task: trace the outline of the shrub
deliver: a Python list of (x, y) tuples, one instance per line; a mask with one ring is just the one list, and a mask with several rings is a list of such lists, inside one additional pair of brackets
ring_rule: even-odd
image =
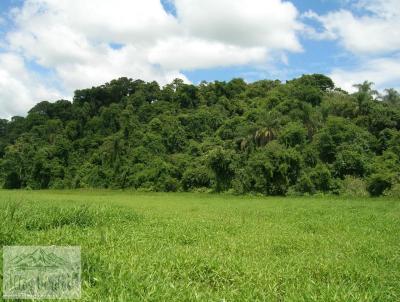
[(178, 180), (172, 177), (169, 176), (160, 184), (163, 185), (165, 193), (166, 192), (177, 192), (179, 189), (179, 184)]
[(332, 176), (330, 171), (326, 165), (319, 163), (313, 168), (309, 168), (304, 170), (302, 174), (299, 178), (296, 183), (291, 189), (290, 195), (297, 194), (315, 194), (319, 192), (328, 193), (326, 192), (336, 193), (336, 187), (337, 187), (335, 179)]
[(51, 182), (49, 186), (52, 189), (64, 189), (65, 187), (63, 180), (59, 179), (55, 179), (57, 180)]
[(250, 179), (248, 173), (246, 173), (245, 169), (239, 169), (236, 174), (232, 182), (232, 190), (234, 194), (244, 194), (250, 190), (250, 183), (249, 185)]
[(7, 189), (17, 189), (21, 188), (21, 180), (19, 175), (15, 172), (9, 172), (11, 173), (7, 174), (4, 182), (4, 188)]
[(367, 157), (360, 152), (348, 149), (344, 149), (337, 153), (335, 162), (334, 163), (334, 170), (336, 175), (341, 178), (345, 177), (346, 175), (350, 175), (362, 177), (364, 176), (366, 168)]
[(298, 182), (293, 189), (293, 190), (290, 195), (297, 195), (295, 194), (296, 192), (301, 193), (308, 193), (313, 194), (316, 192), (316, 188), (309, 175), (305, 174), (303, 174), (300, 178)]
[(346, 176), (340, 183), (340, 189), (339, 191), (340, 195), (352, 197), (364, 197), (368, 196), (367, 186), (364, 180), (361, 179), (353, 176)]
[(274, 141), (269, 143), (266, 147), (259, 149), (253, 153), (248, 161), (248, 174), (251, 175), (251, 191), (269, 195), (285, 195), (289, 187), (295, 184), (300, 173), (302, 164), (302, 161), (300, 153), (293, 149), (286, 149), (285, 147)]
[(385, 190), (390, 190), (392, 186), (392, 175), (388, 173), (380, 172), (382, 173), (377, 173), (370, 176), (368, 180), (368, 184), (367, 189), (371, 196), (378, 197), (376, 196), (381, 196)]
[(220, 147), (217, 147), (209, 152), (207, 158), (208, 164), (210, 168), (214, 173), (216, 181), (216, 191), (221, 192), (226, 190), (230, 188), (231, 181), (235, 174), (234, 167), (233, 169), (232, 163), (234, 163), (234, 158), (232, 150), (226, 150)]
[(400, 183), (397, 183), (390, 188), (391, 189), (386, 189), (383, 194), (384, 196), (400, 198)]
[(318, 165), (314, 168), (313, 168), (310, 174), (311, 181), (312, 181), (315, 187), (318, 191), (326, 192), (330, 190), (332, 188), (333, 184), (333, 179), (330, 171), (327, 166), (328, 165), (322, 164), (316, 164)]
[(297, 145), (304, 145), (307, 139), (307, 131), (301, 123), (295, 122), (289, 122), (283, 129), (280, 134), (279, 140), (280, 142), (288, 147), (293, 147)]
[(187, 191), (192, 189), (205, 187), (207, 188), (211, 186), (211, 174), (209, 170), (207, 168), (203, 167), (196, 167), (192, 168), (189, 168), (183, 175), (182, 180), (183, 188)]

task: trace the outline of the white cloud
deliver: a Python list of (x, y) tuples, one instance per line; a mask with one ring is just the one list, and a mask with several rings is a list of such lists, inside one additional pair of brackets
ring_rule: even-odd
[(398, 17), (400, 14), (400, 2), (397, 0), (360, 0), (357, 2), (357, 6), (366, 10), (377, 13), (378, 15), (383, 17), (388, 18)]
[(400, 0), (361, 0), (356, 2), (356, 7), (365, 11), (360, 16), (348, 10), (341, 10), (322, 15), (318, 15), (313, 12), (309, 12), (304, 16), (315, 19), (321, 23), (324, 29), (323, 33), (319, 33), (319, 38), (336, 39), (349, 51), (360, 55), (387, 53), (400, 50)]
[(23, 7), (14, 11), (14, 16), (18, 25), (25, 29), (30, 27), (31, 31), (36, 33), (48, 30), (56, 25), (62, 24), (75, 33), (80, 33), (90, 40), (99, 41), (111, 41), (144, 43), (153, 41), (164, 35), (168, 34), (177, 29), (177, 24), (175, 19), (170, 15), (165, 12), (159, 0), (115, 0), (111, 1), (107, 0), (87, 0), (83, 1), (75, 0), (25, 0)]
[(186, 77), (177, 70), (173, 68), (169, 69), (163, 69), (156, 65), (150, 63), (146, 52), (133, 46), (129, 45), (117, 50), (105, 46), (99, 47), (91, 53), (91, 57), (83, 63), (75, 63), (58, 65), (54, 68), (63, 80), (64, 85), (70, 90), (80, 88), (86, 88), (95, 85), (101, 84), (118, 77), (125, 76), (151, 81), (155, 80), (163, 84), (171, 81), (175, 78), (181, 78), (187, 81)]
[(0, 109), (1, 117), (8, 118), (14, 115), (20, 115), (25, 114), (26, 110), (34, 105), (37, 100), (51, 100), (63, 98), (63, 96), (57, 90), (49, 88), (42, 84), (42, 81), (33, 74), (27, 71), (24, 61), (21, 57), (10, 53), (2, 53), (0, 56)]
[[(349, 92), (355, 92), (354, 84), (358, 84), (363, 82), (366, 80), (374, 82), (378, 90), (382, 90), (386, 88), (391, 88), (400, 82), (400, 57), (396, 57), (392, 58), (383, 58), (366, 60), (361, 63), (359, 67), (353, 70), (339, 69), (333, 70), (330, 76), (338, 86)], [(393, 87), (399, 89), (400, 87)]]
[(315, 28), (306, 27), (306, 32), (309, 37), (318, 40), (336, 40), (343, 46), (346, 51), (351, 53), (359, 62), (357, 66), (352, 68), (337, 68), (333, 69), (330, 75), (338, 86), (348, 91), (355, 92), (354, 84), (361, 83), (366, 80), (374, 82), (379, 90), (390, 87), (397, 86), (400, 81), (400, 0), (345, 0), (351, 9), (343, 9), (327, 13), (323, 15), (319, 15), (312, 11), (307, 12), (303, 17), (312, 19), (319, 22), (324, 30), (318, 32)]
[(169, 69), (173, 68), (184, 69), (188, 69), (211, 68), (217, 66), (221, 67), (235, 65), (243, 65), (251, 63), (263, 62), (266, 58), (267, 51), (265, 47), (253, 47), (249, 48), (229, 45), (219, 42), (212, 42), (200, 39), (184, 38), (178, 38), (161, 41), (150, 51), (149, 56), (150, 61), (156, 64), (160, 64), (164, 68)]
[[(298, 21), (297, 9), (290, 3), (279, 0), (225, 0), (215, 1), (175, 0), (177, 18), (166, 12), (159, 0), (25, 0), (23, 6), (12, 11), (14, 30), (8, 33), (5, 42), (7, 51), (19, 56), (19, 60), (32, 60), (44, 67), (53, 70), (64, 90), (58, 94), (71, 94), (74, 89), (82, 88), (101, 84), (113, 78), (125, 76), (147, 80), (156, 80), (163, 84), (176, 77), (185, 78), (179, 70), (261, 63), (286, 51), (301, 51), (301, 46), (296, 35), (303, 27)], [(26, 85), (13, 94), (26, 93), (22, 99), (32, 98), (30, 102), (6, 105), (10, 108), (20, 107), (27, 110), (32, 102), (41, 100), (32, 85)], [(4, 78), (0, 84), (2, 95), (7, 87), (9, 102), (18, 102), (18, 97), (12, 98), (11, 86), (17, 89), (16, 85), (8, 85)], [(118, 43), (124, 46), (120, 49), (112, 49), (110, 43)], [(29, 74), (25, 67), (20, 72)], [(0, 115), (4, 115), (4, 110), (0, 107)]]
[[(54, 69), (62, 81), (66, 91), (70, 92), (74, 89), (101, 84), (113, 78), (123, 76), (129, 76), (146, 80), (157, 80), (163, 83), (173, 74), (179, 77), (183, 77), (176, 69), (163, 71), (150, 63), (147, 57), (149, 49), (156, 39), (168, 33), (176, 32), (177, 22), (164, 11), (159, 1), (155, 0), (142, 1), (138, 0), (125, 0), (109, 1), (87, 0), (83, 1), (73, 0), (27, 0), (23, 7), (14, 11), (15, 20), (17, 30), (8, 34), (8, 40), (10, 48), (46, 67)], [(127, 46), (117, 50), (113, 49), (108, 45), (114, 42), (122, 43)]]
[(301, 48), (295, 33), (303, 27), (297, 20), (298, 14), (296, 7), (291, 3), (278, 0), (221, 0), (217, 1), (213, 0), (175, 0), (178, 18), (180, 23), (191, 35), (202, 38), (217, 41), (231, 45), (254, 47), (261, 46), (276, 49), (282, 49), (294, 51), (299, 51)]

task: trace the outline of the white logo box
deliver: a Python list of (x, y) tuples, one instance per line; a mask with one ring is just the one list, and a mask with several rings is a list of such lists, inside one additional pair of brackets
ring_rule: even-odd
[(81, 295), (81, 247), (36, 246), (5, 246), (3, 249), (3, 299), (80, 299)]

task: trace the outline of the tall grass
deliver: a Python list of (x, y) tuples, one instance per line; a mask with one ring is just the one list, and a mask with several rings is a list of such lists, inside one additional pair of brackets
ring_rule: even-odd
[(164, 194), (100, 191), (69, 191), (23, 192), (0, 191), (0, 245), (79, 245), (82, 249), (82, 301), (400, 301), (400, 203), (397, 199), (278, 198), (236, 197), (224, 195), (182, 194)]

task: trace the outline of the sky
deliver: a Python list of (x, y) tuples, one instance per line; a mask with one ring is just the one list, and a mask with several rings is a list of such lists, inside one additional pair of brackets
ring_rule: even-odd
[(181, 78), (187, 82), (197, 84), (204, 80), (210, 82), (215, 80), (226, 81), (240, 77), (249, 82), (265, 79), (288, 80), (305, 74), (322, 73), (331, 77), (337, 86), (353, 92), (353, 85), (367, 80), (374, 82), (377, 89), (400, 88), (400, 0), (180, 0), (0, 0), (0, 118), (9, 118), (16, 115), (24, 116), (35, 103), (45, 100), (72, 99), (75, 90), (100, 85), (119, 77), (157, 81), (161, 86), (177, 78)]

